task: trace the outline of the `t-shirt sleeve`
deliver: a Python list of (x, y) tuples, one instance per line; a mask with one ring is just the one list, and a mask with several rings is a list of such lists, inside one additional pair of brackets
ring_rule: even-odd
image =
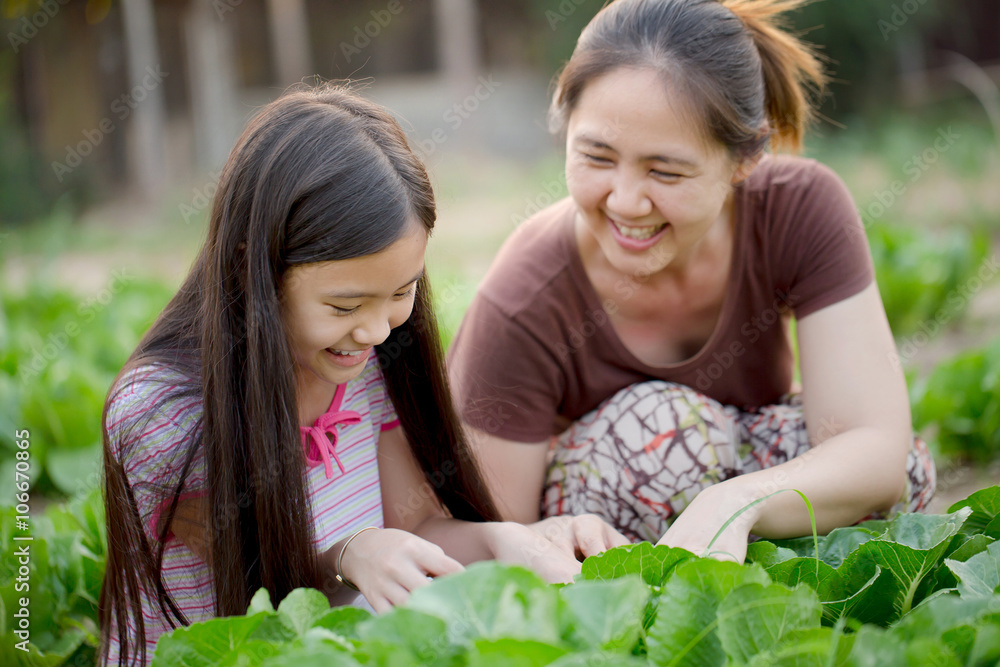
[[(182, 475), (187, 454), (200, 426), (201, 410), (201, 397), (182, 394), (181, 378), (166, 372), (145, 367), (131, 371), (119, 381), (111, 395), (106, 418), (106, 425), (112, 450), (122, 465), (136, 502), (142, 524), (149, 539), (155, 541), (158, 536), (157, 526), (161, 513), (167, 511)], [(203, 455), (199, 449), (192, 462), (181, 493), (181, 500), (204, 495), (206, 475)]]
[(795, 181), (784, 186), (786, 199), (782, 219), (776, 223), (778, 240), (775, 259), (780, 272), (776, 280), (780, 288), (787, 291), (787, 302), (793, 305), (796, 317), (800, 319), (828, 306), (855, 295), (871, 284), (874, 278), (874, 270), (864, 229), (851, 195), (841, 180), (830, 168), (810, 160), (809, 165)]
[(399, 419), (388, 393), (384, 375), (377, 361), (377, 356), (373, 356), (363, 374), (365, 389), (370, 407), (372, 423), (375, 431), (375, 438), (377, 442), (379, 432), (391, 430), (400, 426)]
[[(557, 324), (542, 320), (532, 329), (530, 318), (515, 318), (507, 315), (481, 291), (474, 299), (454, 339), (448, 355), (449, 375), (457, 411), (464, 422), (476, 429), (501, 438), (521, 442), (538, 442), (546, 440), (552, 433), (563, 395), (562, 373), (555, 350), (545, 342), (554, 340)], [(539, 333), (544, 330), (550, 331), (548, 340)]]

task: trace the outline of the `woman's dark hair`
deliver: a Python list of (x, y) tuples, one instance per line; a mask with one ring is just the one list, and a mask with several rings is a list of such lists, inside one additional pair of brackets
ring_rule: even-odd
[[(364, 256), (383, 250), (418, 223), (429, 232), (435, 223), (435, 203), (426, 170), (412, 153), (398, 124), (385, 110), (340, 86), (295, 91), (266, 106), (246, 127), (222, 172), (212, 210), (207, 240), (184, 283), (132, 354), (109, 393), (104, 413), (105, 506), (108, 537), (108, 562), (99, 604), (103, 661), (107, 661), (112, 623), (121, 643), (120, 665), (147, 660), (141, 594), (146, 590), (172, 626), (189, 623), (164, 587), (161, 570), (167, 536), (197, 450), (203, 452), (207, 477), (208, 542), (218, 615), (245, 614), (254, 591), (265, 586), (276, 603), (296, 587), (329, 588), (321, 578), (312, 537), (311, 513), (303, 480), (305, 462), (299, 429), (293, 361), (281, 317), (280, 282), (290, 266)], [(428, 483), (447, 465), (454, 471), (446, 485), (431, 483), (443, 505), (456, 518), (475, 521), (499, 518), (453, 410), (427, 280), (420, 279), (412, 316), (379, 347), (393, 352), (379, 355), (390, 397)], [(178, 484), (161, 492), (166, 503), (155, 546), (148, 540), (122, 463), (144, 428), (108, 431), (108, 407), (127, 386), (128, 372), (152, 364), (163, 365), (188, 379), (147, 408), (148, 415), (183, 397), (202, 399), (202, 416), (191, 432)], [(138, 634), (128, 635), (129, 618)]]
[(560, 74), (550, 109), (550, 122), (555, 131), (563, 130), (587, 83), (617, 68), (650, 68), (659, 73), (671, 90), (684, 97), (696, 117), (704, 119), (706, 134), (726, 146), (735, 157), (754, 157), (766, 148), (769, 141), (776, 147), (800, 151), (804, 132), (813, 117), (813, 100), (825, 88), (826, 78), (817, 53), (783, 29), (779, 14), (806, 4), (806, 0), (617, 0), (600, 11), (583, 31), (572, 56)]

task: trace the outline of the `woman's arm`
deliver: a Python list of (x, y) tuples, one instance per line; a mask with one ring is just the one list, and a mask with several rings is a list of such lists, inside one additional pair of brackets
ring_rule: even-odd
[[(905, 464), (912, 437), (910, 414), (904, 376), (898, 364), (895, 347), (876, 285), (872, 284), (858, 294), (805, 317), (798, 324), (805, 418), (812, 446), (808, 452), (784, 464), (728, 480), (703, 491), (679, 517), (660, 541), (701, 553), (728, 518), (746, 504), (782, 489), (796, 489), (807, 495), (815, 511), (818, 531), (824, 533), (838, 526), (850, 525), (875, 511), (886, 510), (901, 498), (905, 488)], [(786, 491), (756, 505), (731, 524), (711, 550), (744, 559), (749, 532), (765, 537), (782, 538), (812, 533), (807, 509), (797, 494)]]

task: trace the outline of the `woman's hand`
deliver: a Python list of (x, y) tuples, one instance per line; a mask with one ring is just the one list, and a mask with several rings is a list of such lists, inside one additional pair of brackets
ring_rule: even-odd
[(568, 552), (531, 528), (515, 522), (499, 522), (485, 525), (491, 530), (488, 542), (495, 559), (508, 564), (522, 565), (533, 570), (549, 583), (571, 583), (575, 575), (581, 572), (580, 562)]
[(713, 543), (713, 539), (725, 523), (752, 500), (739, 491), (736, 485), (730, 484), (741, 478), (735, 478), (707, 488), (700, 492), (676, 519), (657, 544), (683, 548), (697, 555), (724, 560), (734, 560), (741, 563), (745, 560), (749, 535), (760, 514), (761, 503), (748, 508), (725, 529)]
[[(448, 556), (439, 546), (406, 531), (394, 529), (365, 530), (351, 541), (341, 559), (342, 575), (357, 586), (376, 612), (380, 613), (405, 602), (413, 591), (429, 584), (429, 578), (463, 571), (463, 565)], [(339, 552), (332, 548), (328, 557), (335, 559)]]
[(592, 514), (575, 516), (554, 516), (529, 525), (532, 530), (546, 539), (568, 556), (580, 560), (600, 553), (614, 547), (631, 544), (630, 541), (600, 517)]

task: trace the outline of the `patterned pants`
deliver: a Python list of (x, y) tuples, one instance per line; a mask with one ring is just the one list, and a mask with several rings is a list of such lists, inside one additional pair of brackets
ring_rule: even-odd
[[(685, 386), (656, 380), (627, 387), (577, 421), (558, 438), (547, 473), (542, 502), (542, 516), (598, 514), (631, 540), (657, 541), (675, 518), (703, 488), (733, 477), (784, 463), (810, 449), (801, 401), (795, 394), (778, 404), (747, 411), (723, 405)], [(915, 437), (907, 461), (907, 486), (905, 494), (890, 513), (923, 511), (933, 496), (936, 478), (934, 462), (924, 442)]]

